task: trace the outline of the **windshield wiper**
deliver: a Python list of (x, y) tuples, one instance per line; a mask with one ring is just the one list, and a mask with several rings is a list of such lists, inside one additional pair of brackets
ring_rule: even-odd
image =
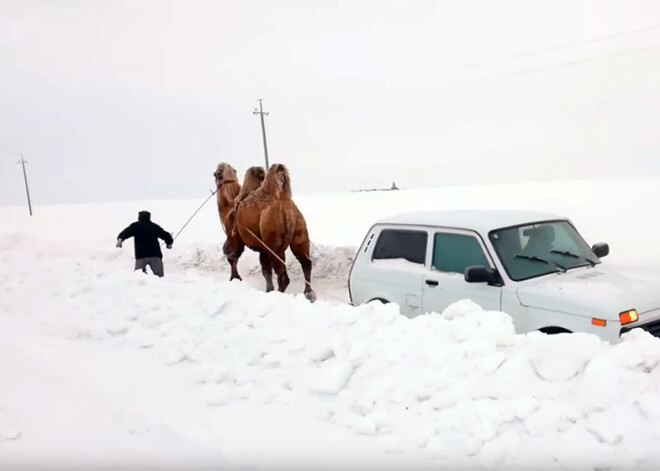
[(566, 250), (554, 250), (554, 249), (549, 252), (583, 260), (590, 264), (592, 267), (596, 265), (596, 262), (584, 256), (582, 256)]
[(532, 261), (535, 261), (547, 264), (556, 266), (557, 268), (563, 272), (566, 272), (567, 270), (565, 267), (555, 262), (536, 256), (535, 255), (531, 256), (519, 254), (515, 254), (513, 258), (519, 258)]

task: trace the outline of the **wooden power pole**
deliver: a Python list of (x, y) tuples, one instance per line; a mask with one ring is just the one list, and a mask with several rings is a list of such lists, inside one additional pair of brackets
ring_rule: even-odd
[(26, 172), (25, 165), (27, 163), (28, 163), (24, 158), (23, 154), (21, 154), (20, 159), (20, 160), (16, 163), (21, 165), (22, 167), (24, 178), (25, 187), (26, 191), (29, 210), (30, 216), (32, 216), (32, 210), (29, 190)]
[(259, 99), (259, 110), (255, 109), (253, 113), (255, 115), (260, 115), (260, 117), (262, 132), (263, 144), (265, 157), (265, 161), (266, 165), (265, 170), (268, 171), (269, 167), (268, 151), (267, 148), (266, 135), (264, 119), (264, 115), (268, 115), (269, 113), (263, 111), (262, 103), (262, 99)]

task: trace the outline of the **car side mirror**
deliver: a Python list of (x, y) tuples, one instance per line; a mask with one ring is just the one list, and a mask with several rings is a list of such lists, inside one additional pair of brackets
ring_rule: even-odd
[(609, 249), (609, 245), (606, 243), (597, 243), (593, 245), (592, 250), (594, 253), (598, 258), (602, 258), (608, 255), (610, 250)]
[(465, 281), (469, 283), (478, 283), (499, 284), (499, 278), (497, 270), (493, 269), (483, 266), (470, 266), (465, 269), (464, 276)]

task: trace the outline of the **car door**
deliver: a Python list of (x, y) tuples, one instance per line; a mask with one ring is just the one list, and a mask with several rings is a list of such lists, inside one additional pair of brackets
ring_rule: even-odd
[(371, 263), (359, 283), (365, 287), (369, 299), (379, 299), (399, 304), (402, 314), (409, 317), (413, 317), (422, 313), (422, 286), (426, 270), (425, 264), (428, 251), (428, 231), (424, 228), (400, 226), (398, 227), (387, 227), (381, 230), (375, 243), (371, 255)]
[(484, 310), (501, 310), (501, 287), (491, 286), (485, 283), (469, 283), (465, 281), (464, 276), (465, 269), (470, 266), (479, 265), (493, 268), (495, 266), (481, 238), (475, 233), (471, 231), (444, 229), (439, 229), (432, 232), (431, 245), (429, 252), (430, 261), (427, 266), (426, 274), (422, 289), (423, 312), (436, 312), (441, 313), (451, 304), (460, 300), (469, 299), (480, 305)]

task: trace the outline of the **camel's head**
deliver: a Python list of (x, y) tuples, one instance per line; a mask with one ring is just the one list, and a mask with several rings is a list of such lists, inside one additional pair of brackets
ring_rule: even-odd
[(227, 182), (233, 181), (237, 181), (237, 172), (230, 164), (222, 162), (217, 167), (213, 174), (215, 178), (216, 184), (218, 187)]
[(288, 170), (285, 165), (281, 164), (272, 164), (265, 179), (270, 180), (274, 184), (275, 184), (279, 191), (283, 192), (290, 195), (291, 191), (290, 184), (290, 179)]

